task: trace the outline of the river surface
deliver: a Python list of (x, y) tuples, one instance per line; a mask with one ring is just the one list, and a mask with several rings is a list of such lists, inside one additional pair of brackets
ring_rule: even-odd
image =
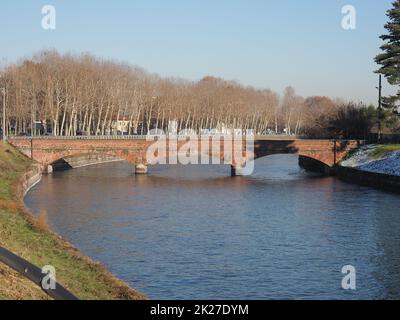
[[(332, 177), (317, 177), (304, 173), (297, 165), (297, 156), (279, 155), (257, 160), (255, 173), (250, 177), (230, 177), (230, 168), (225, 166), (151, 166), (149, 176), (135, 176), (130, 163), (120, 162), (93, 166), (48, 175), (26, 196), (26, 204), (37, 214), (41, 211), (46, 210), (50, 227), (68, 240), (85, 254), (98, 261), (125, 282), (154, 299), (357, 299), (400, 298), (400, 196), (342, 182)], [(342, 289), (342, 268), (347, 264), (356, 268), (356, 291)]]

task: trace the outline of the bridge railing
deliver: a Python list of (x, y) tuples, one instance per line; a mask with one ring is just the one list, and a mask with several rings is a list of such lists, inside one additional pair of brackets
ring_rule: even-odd
[[(178, 137), (181, 138), (188, 137), (188, 135), (181, 135), (176, 135), (115, 135), (105, 135), (65, 136), (55, 136), (51, 135), (43, 136), (9, 136), (8, 139), (13, 140), (147, 140), (151, 140), (162, 137), (169, 138), (174, 138)], [(245, 135), (247, 134), (239, 135), (217, 134), (211, 135), (210, 133), (205, 135), (195, 135), (199, 138), (228, 137), (226, 138), (243, 137), (250, 136), (256, 139), (286, 140), (294, 140), (301, 139), (301, 136), (274, 135)]]
[(93, 136), (95, 135), (87, 136), (55, 136), (49, 135), (47, 136), (9, 136), (8, 139), (13, 140), (69, 140), (143, 140), (154, 136), (139, 135), (111, 136), (99, 136), (101, 135)]
[[(8, 140), (18, 141), (49, 140), (110, 140), (144, 140), (153, 141), (161, 138), (174, 139), (177, 137), (181, 139), (189, 137), (185, 135), (167, 135), (163, 136), (157, 135), (128, 135), (96, 136), (92, 135), (90, 136), (19, 136), (9, 136)], [(334, 139), (320, 139), (303, 137), (299, 136), (277, 135), (255, 135), (250, 137), (255, 140), (278, 140), (280, 141), (285, 140), (290, 141), (294, 140), (298, 140), (323, 141), (340, 142), (342, 143), (354, 141), (358, 141), (361, 145), (367, 142), (364, 140), (356, 140)], [(209, 139), (213, 138), (232, 139), (240, 137), (246, 138), (246, 135), (222, 135), (198, 135), (197, 138), (200, 139)]]

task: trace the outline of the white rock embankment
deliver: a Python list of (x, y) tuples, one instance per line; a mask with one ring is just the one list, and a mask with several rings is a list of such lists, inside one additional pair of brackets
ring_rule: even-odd
[(392, 175), (396, 176), (400, 176), (400, 150), (396, 151), (389, 152), (380, 158), (376, 158), (373, 156), (374, 152), (378, 146), (374, 145), (368, 145), (362, 147), (354, 154), (349, 158), (341, 162), (341, 165), (345, 167), (349, 167), (364, 171)]

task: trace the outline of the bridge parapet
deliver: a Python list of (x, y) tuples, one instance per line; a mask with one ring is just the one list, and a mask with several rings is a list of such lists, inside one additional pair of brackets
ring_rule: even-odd
[[(26, 137), (10, 138), (9, 142), (26, 155), (41, 164), (44, 168), (61, 159), (88, 154), (101, 154), (118, 158), (139, 165), (145, 166), (149, 163), (147, 157), (147, 151), (160, 137), (154, 136), (150, 137), (146, 136), (112, 136), (108, 137), (50, 137), (32, 138)], [(292, 139), (292, 137), (281, 137), (281, 139), (264, 137), (256, 137), (251, 152), (251, 160), (275, 154), (296, 154), (316, 160), (329, 167), (333, 166), (345, 157), (349, 151), (359, 147), (364, 142), (352, 140), (344, 141), (322, 140)], [(222, 137), (216, 147), (212, 143), (219, 138), (203, 136), (198, 142), (198, 154), (202, 150), (210, 156), (214, 156), (224, 162), (232, 165), (236, 168), (242, 164), (232, 159), (228, 159), (224, 150), (230, 138)], [(176, 152), (182, 148), (189, 142), (185, 139), (166, 139), (165, 157), (172, 151)], [(244, 143), (240, 152), (249, 159), (247, 147)], [(206, 148), (201, 147), (207, 142)]]

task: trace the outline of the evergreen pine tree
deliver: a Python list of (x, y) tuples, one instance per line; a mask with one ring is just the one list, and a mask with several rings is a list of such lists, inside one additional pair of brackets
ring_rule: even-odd
[[(383, 53), (376, 55), (375, 62), (382, 66), (380, 69), (375, 72), (384, 75), (390, 84), (396, 86), (400, 86), (400, 0), (396, 0), (393, 4), (393, 8), (387, 11), (387, 15), (390, 21), (384, 26), (388, 33), (379, 37), (386, 43), (380, 47)], [(396, 112), (399, 112), (400, 90), (395, 95), (382, 98), (383, 106), (389, 108)]]

